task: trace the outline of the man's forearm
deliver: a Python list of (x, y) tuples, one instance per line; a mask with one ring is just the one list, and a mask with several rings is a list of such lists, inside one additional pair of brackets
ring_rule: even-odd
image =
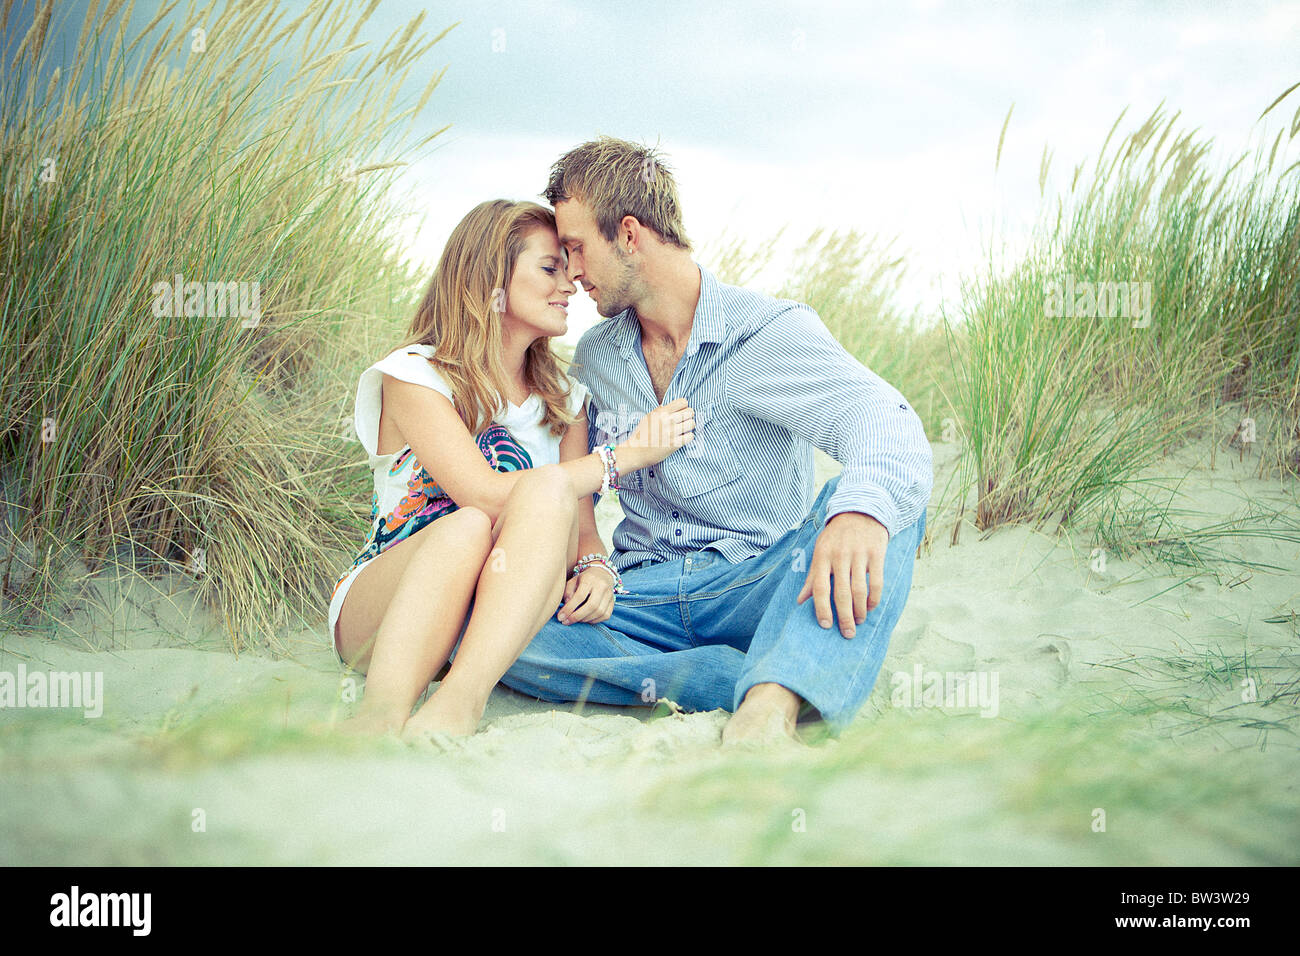
[(891, 536), (915, 522), (926, 508), (933, 486), (932, 452), (919, 417), (893, 388), (876, 388), (872, 401), (862, 407), (860, 416), (847, 416), (842, 425), (845, 431), (841, 441), (843, 472), (839, 485), (828, 504), (828, 518), (843, 512), (859, 512), (873, 517), (883, 525)]

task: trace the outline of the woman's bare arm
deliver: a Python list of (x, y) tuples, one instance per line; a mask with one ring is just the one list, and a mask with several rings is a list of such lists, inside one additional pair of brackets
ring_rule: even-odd
[[(498, 472), (490, 466), (449, 399), (430, 388), (383, 375), (383, 408), (391, 417), (402, 438), (431, 477), (460, 507), (476, 507), (495, 522), (521, 472)], [(672, 447), (680, 447), (683, 434), (687, 442), (693, 434), (693, 411), (685, 405), (667, 412), (676, 402), (647, 414), (644, 428), (639, 427), (633, 438), (617, 446), (616, 455), (621, 471), (630, 472), (662, 461)], [(597, 453), (586, 453), (586, 428), (574, 426), (569, 432), (581, 432), (582, 454), (559, 464), (569, 475), (576, 494), (590, 503), (590, 496), (602, 487), (604, 467)], [(570, 448), (577, 451), (578, 435), (572, 437)], [(594, 530), (594, 509), (591, 520)]]
[[(591, 493), (581, 495), (578, 502), (579, 538), (578, 546), (579, 554), (584, 555), (592, 553), (608, 553), (598, 533)], [(561, 464), (579, 461), (584, 458), (595, 459), (601, 470), (599, 478), (603, 478), (603, 469), (596, 456), (587, 452), (588, 442), (587, 424), (584, 418), (568, 428), (561, 440), (559, 457)], [(598, 490), (599, 485), (593, 491)]]

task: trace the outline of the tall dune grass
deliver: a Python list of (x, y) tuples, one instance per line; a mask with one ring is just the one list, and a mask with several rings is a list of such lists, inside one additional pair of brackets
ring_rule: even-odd
[[(964, 282), (959, 322), (949, 322), (949, 331), (966, 351), (955, 399), (967, 448), (963, 484), (974, 492), (977, 528), (1017, 521), (1069, 523), (1087, 513), (1103, 515), (1118, 506), (1121, 492), (1168, 448), (1188, 438), (1224, 402), (1239, 403), (1247, 414), (1256, 404), (1270, 407), (1271, 433), (1255, 435), (1263, 468), (1300, 472), (1300, 404), (1296, 403), (1300, 351), (1300, 170), (1274, 168), (1285, 144), (1280, 131), (1271, 150), (1240, 159), (1220, 175), (1211, 171), (1209, 143), (1177, 128), (1177, 118), (1157, 109), (1145, 122), (1115, 141), (1120, 115), (1089, 174), (1076, 168), (1069, 192), (1048, 207), (1027, 256), (1005, 272), (991, 261), (987, 273)], [(1105, 303), (1057, 294), (1067, 288), (1108, 293)], [(1113, 305), (1110, 293), (1124, 287), (1147, 305)], [(1300, 131), (1299, 122), (1291, 124), (1287, 143)]]
[[(425, 36), (422, 12), (377, 49), (356, 39), (377, 4), (231, 2), (184, 9), (167, 2), (152, 23), (128, 37), (131, 3), (89, 7), (72, 61), (56, 63), (46, 42), (53, 5), (43, 4), (28, 35), (12, 38), (2, 52), (0, 251), (1, 453), (9, 509), (4, 574), (6, 610), (25, 620), (50, 616), (51, 579), (78, 557), (92, 570), (122, 560), (141, 571), (182, 570), (196, 578), (206, 600), (227, 619), (236, 648), (295, 620), (318, 619), (339, 564), (354, 547), (369, 494), (355, 444), (343, 435), (355, 368), (406, 311), (418, 280), (395, 255), (387, 190), (399, 164), (442, 132), (413, 125), (443, 74), (423, 64), (441, 35)], [(184, 282), (258, 284), (261, 314), (239, 313), (215, 296), (186, 297), (185, 315), (166, 314), (156, 285)], [(395, 97), (414, 69), (427, 77), (417, 101), (397, 104)]]

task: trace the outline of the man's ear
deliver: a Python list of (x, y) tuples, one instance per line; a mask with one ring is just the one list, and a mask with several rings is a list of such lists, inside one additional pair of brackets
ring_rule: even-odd
[(633, 215), (625, 215), (620, 222), (617, 240), (621, 251), (626, 254), (639, 249), (641, 241), (644, 237), (643, 227)]

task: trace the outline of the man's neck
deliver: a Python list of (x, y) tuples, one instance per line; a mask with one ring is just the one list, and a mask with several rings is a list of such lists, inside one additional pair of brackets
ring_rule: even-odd
[(648, 275), (646, 284), (650, 290), (646, 297), (634, 305), (642, 330), (642, 340), (681, 349), (689, 338), (701, 291), (701, 272), (688, 253), (672, 257), (662, 266), (662, 275)]

